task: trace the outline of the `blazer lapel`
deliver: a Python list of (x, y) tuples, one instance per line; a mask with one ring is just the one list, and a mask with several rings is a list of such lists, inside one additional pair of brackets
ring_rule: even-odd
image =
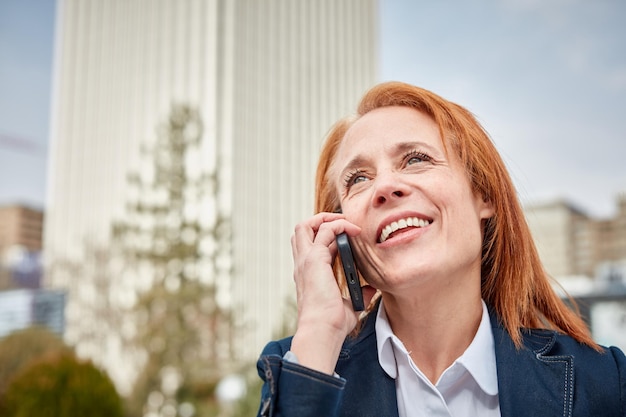
[(376, 309), (366, 317), (362, 328), (357, 337), (346, 341), (340, 355), (336, 370), (339, 375), (346, 378), (347, 382), (344, 393), (344, 404), (350, 404), (350, 409), (343, 409), (341, 416), (376, 417), (398, 417), (397, 402), (395, 380), (385, 373), (379, 363), (375, 332)]
[(495, 314), (491, 311), (491, 319), (494, 338), (498, 379), (500, 409), (502, 417), (551, 416), (571, 416), (573, 406), (574, 388), (574, 378), (573, 357), (569, 355), (552, 355), (550, 352), (556, 340), (556, 333), (552, 331), (536, 330), (525, 331), (523, 335), (524, 345), (520, 350), (516, 348), (508, 333), (500, 324)]

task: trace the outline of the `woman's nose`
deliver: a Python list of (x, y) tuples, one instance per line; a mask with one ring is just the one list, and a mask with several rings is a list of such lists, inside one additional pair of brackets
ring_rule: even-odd
[(409, 191), (406, 185), (395, 175), (386, 175), (376, 178), (377, 185), (375, 189), (375, 193), (373, 197), (373, 202), (374, 206), (379, 206), (395, 200), (397, 200), (407, 195)]

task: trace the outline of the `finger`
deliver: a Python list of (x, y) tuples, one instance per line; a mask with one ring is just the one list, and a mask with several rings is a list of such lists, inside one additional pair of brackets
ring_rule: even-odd
[(322, 212), (324, 213), (319, 213), (305, 221), (297, 224), (294, 231), (295, 241), (295, 246), (292, 240), (292, 247), (296, 254), (300, 251), (307, 249), (311, 246), (319, 230), (320, 226), (326, 222), (331, 222), (335, 220), (343, 218), (342, 214)]
[(314, 244), (320, 244), (329, 247), (334, 243), (337, 235), (344, 232), (351, 236), (359, 235), (361, 228), (343, 219), (330, 222), (326, 222), (320, 225), (314, 240)]

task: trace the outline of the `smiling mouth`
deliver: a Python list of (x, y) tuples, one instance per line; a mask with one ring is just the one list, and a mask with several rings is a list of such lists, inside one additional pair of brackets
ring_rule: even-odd
[(429, 225), (430, 221), (422, 219), (415, 217), (408, 217), (408, 218), (395, 221), (388, 225), (384, 227), (379, 237), (379, 243), (383, 243), (393, 234), (399, 230), (401, 230), (412, 227), (417, 228), (421, 228)]

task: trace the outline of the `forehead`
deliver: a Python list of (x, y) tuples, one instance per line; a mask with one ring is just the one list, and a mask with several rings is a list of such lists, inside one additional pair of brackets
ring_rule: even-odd
[(344, 160), (358, 154), (373, 152), (380, 152), (394, 147), (399, 143), (422, 143), (436, 149), (444, 149), (438, 126), (431, 117), (424, 113), (409, 107), (391, 106), (376, 109), (369, 112), (357, 120), (347, 131), (338, 149), (335, 159), (337, 163), (341, 164), (340, 160)]

